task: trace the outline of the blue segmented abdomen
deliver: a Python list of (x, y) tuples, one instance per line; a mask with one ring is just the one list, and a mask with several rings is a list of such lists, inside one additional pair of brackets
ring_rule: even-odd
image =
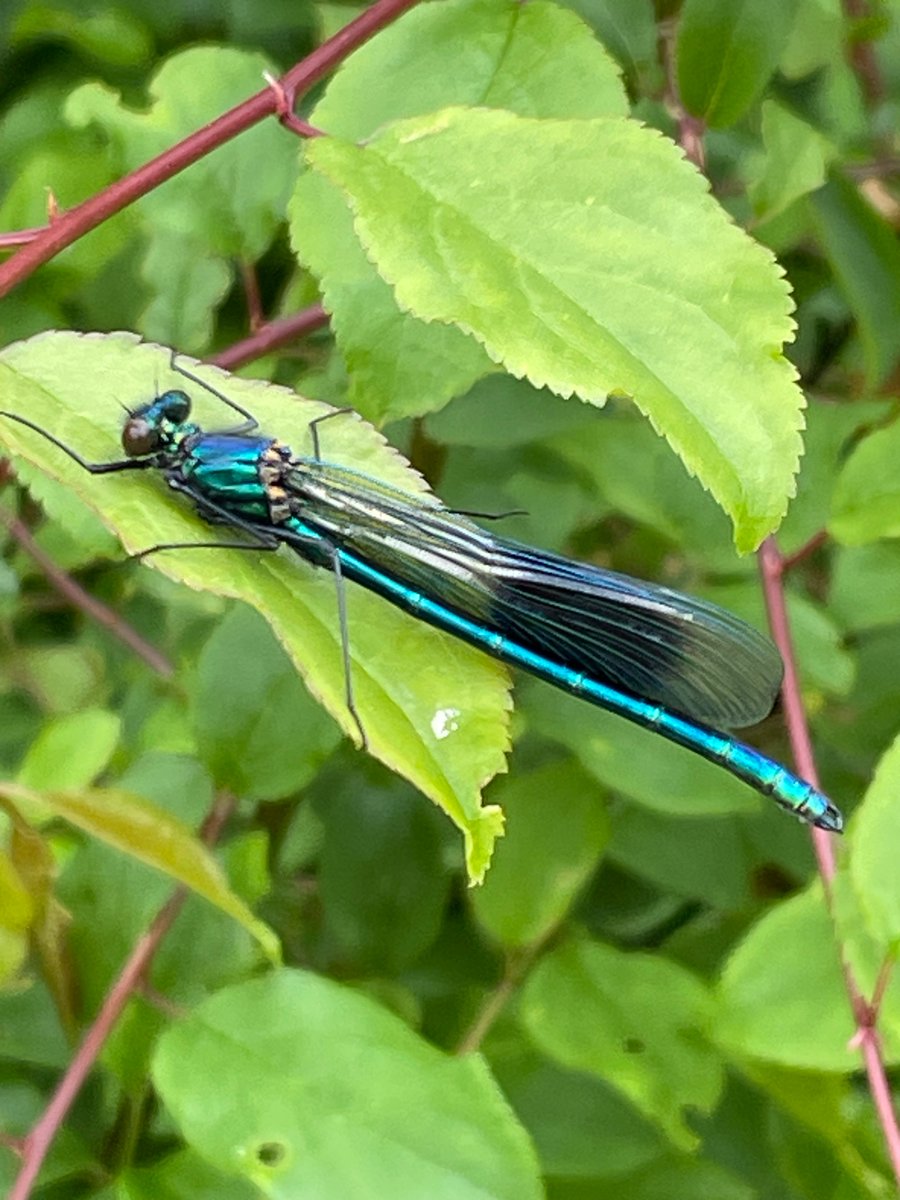
[(496, 657), (663, 736), (723, 768), (804, 821), (837, 833), (844, 825), (840, 813), (822, 793), (758, 751), (727, 734), (723, 734), (652, 703), (630, 696), (520, 645), (500, 633), (463, 616), (444, 605), (390, 577), (344, 549), (337, 550), (345, 576), (384, 596), (415, 616), (478, 647)]

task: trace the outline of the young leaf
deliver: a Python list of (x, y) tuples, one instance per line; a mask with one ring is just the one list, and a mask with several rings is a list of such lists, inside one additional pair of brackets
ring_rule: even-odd
[[(354, 693), (372, 753), (438, 803), (465, 833), (471, 877), (481, 878), (503, 823), (498, 809), (480, 807), (480, 788), (503, 766), (509, 703), (505, 670), (484, 655), (416, 621), (376, 597), (350, 585), (348, 603)], [(185, 380), (171, 373), (169, 352), (127, 335), (48, 334), (6, 349), (0, 358), (6, 405), (46, 427), (91, 460), (107, 461), (122, 457), (117, 444), (119, 402), (146, 400), (160, 386), (184, 386)], [(345, 706), (345, 686), (334, 579), (302, 563), (296, 554), (241, 553), (235, 550), (187, 549), (150, 556), (150, 566), (195, 588), (240, 598), (263, 614), (316, 695), (348, 731), (356, 732)], [(93, 477), (34, 432), (2, 420), (3, 443), (72, 488), (118, 533), (127, 551), (140, 551), (160, 542), (187, 544), (227, 537), (227, 531), (211, 528), (149, 471)], [(310, 452), (308, 421), (323, 414), (323, 406), (267, 384), (235, 378), (189, 361), (191, 369), (257, 414), (263, 427), (287, 441), (299, 453)], [(411, 492), (423, 492), (425, 484), (371, 428), (348, 416), (330, 423), (321, 435), (324, 455)], [(190, 384), (198, 419), (214, 429), (232, 424), (219, 399)]]
[(601, 406), (610, 392), (628, 393), (732, 518), (739, 549), (751, 549), (776, 526), (792, 493), (800, 450), (803, 398), (780, 346), (792, 333), (787, 288), (770, 254), (734, 226), (707, 193), (704, 181), (666, 138), (629, 120), (537, 121), (502, 112), (451, 109), (396, 124), (362, 147), (332, 138), (317, 138), (307, 151), (312, 164), (343, 189), (355, 213), (357, 234), (404, 306), (422, 319), (450, 322), (473, 334), (510, 373)]

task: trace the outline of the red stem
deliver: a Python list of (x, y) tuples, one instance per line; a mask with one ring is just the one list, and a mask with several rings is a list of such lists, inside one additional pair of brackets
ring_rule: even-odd
[[(76, 240), (137, 199), (267, 116), (278, 111), (280, 102), (277, 90), (268, 86), (142, 166), (62, 215), (4, 263), (0, 265), (0, 297), (6, 294), (42, 265)], [(292, 102), (330, 72), (363, 42), (415, 4), (419, 0), (378, 0), (286, 73), (279, 85)]]
[(272, 320), (262, 325), (247, 338), (235, 343), (211, 357), (209, 361), (221, 367), (232, 370), (294, 340), (328, 324), (329, 316), (318, 303), (290, 316)]
[[(43, 1162), (55, 1136), (131, 996), (140, 985), (162, 941), (174, 922), (188, 895), (187, 888), (179, 887), (168, 899), (137, 943), (121, 972), (108, 993), (95, 1019), (45, 1110), (24, 1140), (23, 1163), (7, 1200), (28, 1200)], [(216, 842), (234, 806), (233, 798), (220, 793), (216, 798), (201, 830), (202, 840), (209, 846)]]
[[(786, 606), (783, 580), (787, 561), (782, 556), (774, 537), (769, 537), (759, 549), (759, 563), (765, 600), (772, 634), (783, 659), (785, 671), (782, 692), (785, 715), (795, 766), (799, 775), (816, 787), (820, 786), (801, 694)], [(882, 1131), (896, 1181), (900, 1187), (900, 1134), (876, 1027), (877, 1009), (865, 999), (841, 950), (841, 966), (857, 1029), (856, 1041), (861, 1048), (870, 1091)], [(811, 835), (828, 905), (832, 908), (832, 886), (835, 873), (834, 845), (833, 834), (811, 827)]]
[(173, 678), (174, 668), (162, 653), (144, 639), (112, 609), (88, 593), (69, 575), (58, 566), (54, 561), (39, 545), (24, 522), (8, 513), (0, 512), (0, 519), (20, 547), (28, 553), (41, 569), (55, 589), (73, 605), (111, 633), (146, 662), (151, 668), (164, 678)]

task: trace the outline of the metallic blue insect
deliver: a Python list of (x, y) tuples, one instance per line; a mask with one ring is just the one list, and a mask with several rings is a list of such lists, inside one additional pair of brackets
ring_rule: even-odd
[[(124, 460), (93, 464), (25, 417), (0, 413), (38, 431), (91, 474), (148, 469), (161, 471), (170, 487), (187, 495), (205, 521), (241, 532), (241, 541), (192, 544), (262, 550), (288, 545), (306, 560), (336, 574), (348, 707), (366, 741), (352, 698), (343, 579), (352, 579), (417, 617), (564, 690), (643, 726), (715, 763), (806, 822), (838, 833), (843, 817), (825, 796), (776, 762), (715, 727), (728, 729), (756, 723), (769, 712), (781, 681), (782, 664), (770, 640), (721, 608), (658, 586), (500, 538), (435, 501), (403, 491), (320, 458), (317, 421), (311, 423), (313, 456), (298, 456), (277, 439), (259, 434), (257, 422), (247, 410), (180, 366), (177, 371), (214, 394), (244, 419), (238, 427), (209, 433), (190, 420), (190, 399), (183, 390), (168, 390), (128, 415), (122, 434)], [(178, 546), (156, 546), (136, 557)]]

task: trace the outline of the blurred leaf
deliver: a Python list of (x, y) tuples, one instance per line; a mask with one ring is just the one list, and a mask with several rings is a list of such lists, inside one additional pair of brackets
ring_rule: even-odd
[(5, 931), (22, 933), (28, 929), (34, 916), (34, 904), (32, 896), (8, 855), (0, 850), (0, 925)]
[[(497, 809), (480, 807), (480, 788), (503, 766), (508, 702), (504, 670), (481, 654), (407, 616), (361, 589), (349, 588), (348, 602), (354, 693), (372, 754), (405, 776), (440, 805), (465, 833), (470, 874), (476, 880), (483, 875), (502, 822)], [(146, 396), (150, 381), (166, 378), (170, 370), (168, 353), (125, 334), (87, 337), (51, 334), (7, 349), (0, 367), (10, 409), (27, 413), (89, 457), (102, 461), (116, 458), (114, 394)], [(149, 564), (169, 577), (220, 595), (240, 597), (263, 614), (295, 663), (308, 676), (310, 689), (344, 726), (357, 733), (345, 707), (345, 683), (334, 581), (325, 571), (316, 572), (293, 555), (187, 550), (153, 556)], [(160, 542), (179, 544), (210, 540), (210, 528), (156, 478), (92, 477), (37, 436), (10, 422), (3, 422), (3, 442), (68, 485), (115, 529), (129, 552)], [(190, 364), (259, 415), (260, 421), (301, 450), (308, 445), (308, 421), (323, 408), (276, 387)], [(331, 457), (412, 493), (422, 493), (425, 484), (371, 428), (349, 419), (333, 423), (328, 442)], [(200, 420), (205, 410), (221, 422), (221, 401), (200, 396)], [(428, 661), (427, 673), (409, 666)]]
[(831, 611), (847, 632), (857, 632), (900, 622), (900, 543), (884, 542), (857, 547), (837, 548), (829, 600)]
[(886, 419), (889, 406), (882, 402), (856, 401), (852, 404), (827, 402), (814, 399), (806, 413), (807, 428), (804, 437), (804, 449), (796, 496), (792, 502), (785, 520), (778, 533), (780, 547), (784, 553), (790, 554), (804, 546), (827, 526), (831, 510), (832, 495), (845, 453), (845, 446), (858, 431)]
[[(103, 1064), (127, 1093), (139, 1093), (144, 1087), (156, 1039), (171, 1017), (171, 1006), (190, 1007), (213, 991), (261, 969), (261, 954), (249, 931), (224, 912), (190, 895), (154, 956), (145, 983), (168, 1004), (151, 1003), (142, 995), (135, 996), (104, 1047)], [(80, 1000), (85, 1012), (97, 1011), (134, 949), (172, 892), (171, 881), (134, 858), (115, 852), (99, 842), (87, 842), (71, 857), (59, 881), (59, 897), (73, 915), (66, 944), (77, 966)]]
[(657, 65), (657, 32), (653, 0), (564, 0), (567, 6), (574, 9), (585, 21), (595, 29), (600, 39), (628, 76), (636, 82), (640, 75), (652, 72)]
[(116, 1181), (116, 1200), (258, 1200), (259, 1192), (248, 1180), (227, 1176), (190, 1150), (180, 1150), (165, 1157), (148, 1167), (129, 1167), (119, 1175)]
[(621, 1178), (626, 1174), (661, 1156), (666, 1144), (655, 1127), (625, 1100), (618, 1091), (600, 1079), (580, 1071), (563, 1069), (539, 1056), (529, 1046), (516, 1042), (511, 1062), (505, 1053), (490, 1056), (491, 1066), (508, 1099), (535, 1142), (545, 1175), (574, 1178)]
[(67, 788), (78, 789), (92, 783), (107, 767), (120, 737), (120, 720), (114, 713), (99, 709), (89, 709), (56, 718), (46, 723), (38, 736), (31, 744), (17, 775), (18, 785), (35, 790)]
[(629, 954), (594, 941), (569, 942), (543, 959), (528, 978), (521, 1000), (521, 1019), (536, 1047), (563, 1066), (597, 1075), (617, 1088), (678, 1147), (689, 1151), (698, 1141), (684, 1120), (686, 1105), (706, 1113), (715, 1105), (723, 1083), (723, 1066), (705, 1039), (712, 1013), (709, 998), (700, 982), (681, 967), (650, 954)]
[[(797, 470), (801, 397), (779, 345), (792, 333), (785, 285), (768, 254), (730, 223), (706, 192), (703, 181), (672, 144), (655, 132), (626, 120), (537, 121), (498, 111), (452, 109), (396, 124), (361, 147), (333, 138), (318, 138), (307, 150), (311, 163), (346, 191), (361, 240), (403, 305), (423, 319), (454, 323), (472, 332), (507, 370), (567, 396), (573, 391), (599, 406), (611, 390), (631, 396), (733, 519), (738, 549), (751, 549), (779, 523)], [(485, 160), (504, 163), (503, 173), (484, 174)], [(715, 272), (701, 266), (714, 259)]]
[(842, 291), (859, 326), (859, 332), (865, 356), (867, 383), (871, 388), (884, 383), (900, 359), (900, 249), (893, 229), (862, 195), (855, 184), (840, 174), (833, 174), (827, 184), (809, 197), (810, 212), (816, 232)]
[(776, 67), (796, 9), (796, 0), (684, 0), (679, 17), (676, 54), (679, 95), (688, 111), (713, 126), (731, 126), (744, 115), (764, 89)]
[(900, 815), (897, 804), (897, 796), (900, 785), (900, 738), (897, 738), (882, 758), (862, 804), (852, 823), (848, 868), (870, 934), (894, 958), (900, 950), (900, 876), (896, 869), (900, 846)]
[(712, 498), (688, 472), (650, 425), (632, 412), (615, 412), (595, 421), (591, 429), (578, 429), (556, 436), (551, 444), (567, 461), (576, 464), (592, 478), (599, 492), (615, 510), (644, 526), (649, 526), (675, 545), (699, 556), (713, 570), (742, 573), (753, 569), (752, 560), (739, 558), (728, 541), (727, 519)]
[(153, 1072), (159, 1093), (192, 1147), (225, 1170), (249, 1179), (267, 1195), (282, 1200), (313, 1200), (352, 1195), (360, 1200), (415, 1200), (445, 1194), (461, 1200), (526, 1200), (541, 1195), (533, 1152), (479, 1056), (455, 1059), (438, 1052), (370, 999), (308, 972), (286, 971), (221, 991), (167, 1031), (160, 1040)]
[[(270, 244), (278, 231), (287, 199), (296, 177), (296, 165), (284, 149), (284, 134), (275, 121), (263, 121), (223, 145), (142, 198), (140, 212), (149, 236), (142, 274), (157, 296), (146, 314), (146, 332), (185, 349), (201, 349), (209, 339), (211, 314), (229, 285), (234, 257), (254, 262)], [(178, 52), (164, 62), (148, 85), (151, 105), (143, 112), (124, 106), (120, 97), (101, 83), (86, 83), (71, 94), (66, 105), (66, 118), (75, 128), (101, 126), (115, 150), (123, 172), (135, 169), (262, 88), (263, 71), (276, 69), (261, 55), (225, 46), (195, 46)], [(259, 163), (267, 164), (261, 175)]]
[(154, 867), (199, 894), (243, 925), (258, 941), (272, 960), (279, 957), (278, 943), (272, 931), (254, 916), (230, 889), (220, 868), (209, 852), (187, 827), (140, 797), (114, 789), (33, 792), (14, 784), (0, 784), (0, 794), (15, 803), (43, 804), (78, 828)]
[(716, 1039), (734, 1053), (788, 1066), (827, 1071), (850, 1071), (857, 1068), (857, 1051), (849, 1044), (855, 1029), (846, 994), (833, 927), (818, 884), (772, 908), (748, 933), (727, 961), (719, 986), (719, 1013), (716, 1025)]
[(150, 34), (137, 15), (121, 7), (97, 7), (93, 12), (75, 9), (66, 3), (32, 2), (18, 13), (10, 32), (10, 45), (32, 41), (66, 42), (87, 54), (119, 67), (142, 66), (151, 57), (153, 46)]
[(439, 934), (451, 883), (444, 860), (441, 828), (425, 801), (403, 782), (371, 768), (363, 774), (354, 772), (328, 790), (327, 799), (316, 807), (325, 825), (318, 876), (326, 924), (341, 951), (364, 970), (392, 974), (406, 967), (430, 946)]
[(836, 150), (814, 128), (774, 101), (765, 101), (762, 106), (762, 137), (765, 154), (757, 166), (749, 191), (754, 211), (758, 218), (768, 219), (778, 214), (800, 197), (816, 190), (825, 183), (827, 165), (835, 156)]
[(500, 373), (477, 381), (468, 392), (440, 411), (429, 416), (426, 425), (428, 434), (445, 446), (469, 446), (501, 451), (518, 445), (547, 440), (554, 435), (573, 429), (583, 432), (595, 422), (596, 415), (573, 399), (564, 400), (546, 389), (537, 389), (524, 380)]
[(219, 784), (248, 799), (278, 800), (306, 787), (340, 739), (340, 732), (305, 689), (290, 660), (261, 616), (244, 606), (234, 608), (218, 626), (204, 648), (199, 661), (193, 708), (193, 719), (200, 747), (210, 772)]
[(510, 947), (524, 947), (540, 943), (560, 923), (594, 869), (610, 837), (603, 790), (573, 761), (558, 761), (526, 774), (500, 781), (491, 792), (492, 799), (500, 803), (506, 817), (506, 835), (498, 849), (493, 867), (482, 887), (470, 895), (475, 917), (490, 935)]
[(749, 879), (752, 863), (742, 825), (734, 821), (687, 820), (630, 807), (617, 813), (608, 853), (611, 860), (627, 868), (636, 876), (650, 881), (666, 891), (691, 899), (699, 899), (719, 910), (738, 910), (750, 902)]
[(104, 664), (101, 655), (87, 645), (61, 642), (56, 644), (25, 646), (16, 649), (6, 656), (6, 661), (0, 660), (0, 681), (7, 673), (23, 686), (47, 712), (56, 714), (71, 713), (102, 704), (105, 699)]
[(834, 491), (829, 529), (836, 538), (848, 545), (860, 545), (884, 537), (900, 537), (900, 477), (897, 470), (898, 455), (900, 451), (900, 421), (895, 421), (887, 427), (876, 430), (859, 443), (843, 466)]

